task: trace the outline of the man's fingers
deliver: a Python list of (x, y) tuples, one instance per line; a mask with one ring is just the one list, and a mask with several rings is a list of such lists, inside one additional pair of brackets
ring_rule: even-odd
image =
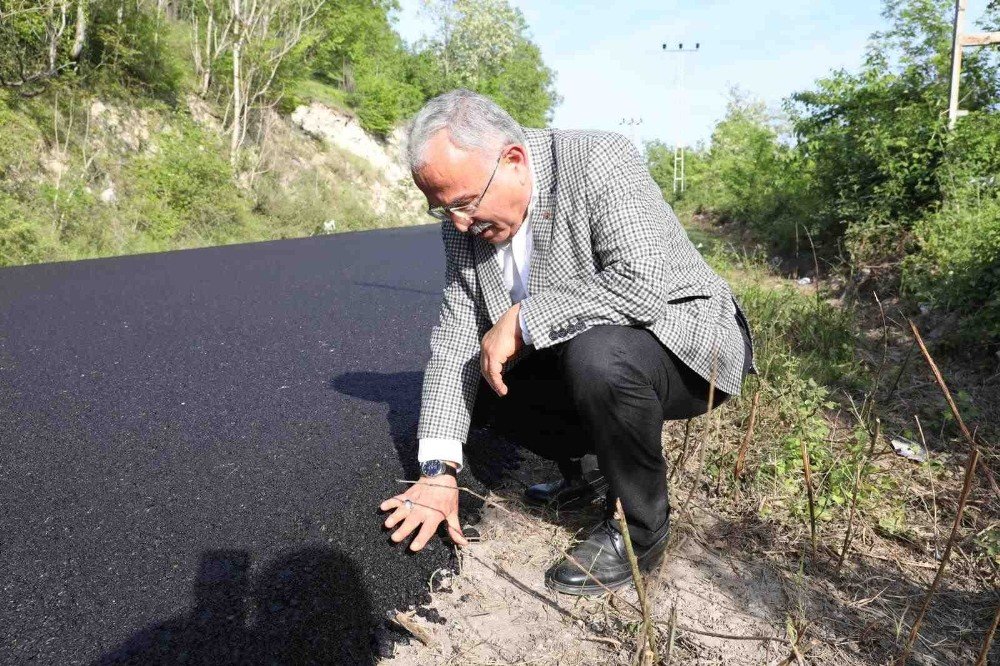
[(488, 381), (497, 393), (502, 396), (506, 394), (507, 388), (502, 377), (502, 363), (496, 362), (492, 362), (488, 370)]
[(422, 522), (422, 518), (416, 510), (411, 510), (399, 528), (391, 536), (391, 540), (398, 543), (408, 536), (414, 528)]
[(393, 508), (397, 508), (403, 505), (404, 499), (399, 496), (395, 496), (385, 500), (380, 504), (379, 509), (383, 511), (386, 511)]
[(457, 544), (463, 546), (467, 546), (468, 542), (462, 533), (460, 522), (457, 513), (448, 514), (446, 521), (451, 539)]
[(441, 519), (435, 519), (429, 518), (423, 522), (420, 531), (411, 543), (410, 548), (413, 551), (420, 551), (429, 539), (433, 536)]
[(500, 395), (507, 395), (507, 385), (503, 383), (503, 363), (494, 363), (490, 370), (490, 382), (493, 386), (493, 390), (497, 392)]
[(386, 527), (391, 529), (408, 515), (408, 511), (401, 505), (387, 518), (384, 524)]

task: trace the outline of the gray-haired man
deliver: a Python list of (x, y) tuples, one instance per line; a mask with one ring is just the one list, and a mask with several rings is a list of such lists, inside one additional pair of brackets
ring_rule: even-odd
[(563, 560), (547, 570), (546, 585), (566, 593), (591, 594), (626, 583), (631, 578), (622, 538), (612, 517), (615, 499), (620, 497), (641, 568), (648, 570), (663, 556), (669, 525), (669, 504), (661, 435), (663, 420), (688, 418), (706, 412), (712, 380), (715, 406), (736, 395), (747, 372), (755, 372), (749, 327), (727, 284), (707, 266), (684, 232), (634, 146), (622, 136), (611, 132), (525, 129), (488, 98), (460, 88), (429, 101), (413, 120), (408, 157), (414, 181), (429, 201), (430, 214), (441, 220), (446, 260), (446, 283), (439, 321), (431, 333), (431, 358), (426, 368), (418, 433), (422, 481), (380, 505), (393, 513), (384, 521), (396, 543), (418, 530), (409, 548), (419, 551), (444, 519), (453, 542), (465, 545), (457, 515), (457, 474), (463, 466), (462, 447), (471, 425), (490, 424), (518, 443), (558, 463), (564, 479), (531, 487), (525, 498), (535, 503), (562, 506), (584, 504), (606, 489), (606, 518)]

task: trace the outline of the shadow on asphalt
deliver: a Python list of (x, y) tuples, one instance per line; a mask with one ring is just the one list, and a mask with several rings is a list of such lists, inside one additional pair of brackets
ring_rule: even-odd
[[(376, 372), (348, 372), (331, 379), (328, 386), (338, 392), (372, 402), (384, 403), (388, 406), (387, 418), (394, 447), (406, 478), (416, 480), (420, 475), (417, 459), (417, 442), (416, 431), (419, 415), (423, 377), (423, 372), (380, 373)], [(493, 435), (489, 428), (473, 427), (470, 432), (469, 440), (464, 447), (465, 467), (471, 474), (471, 480), (463, 474), (462, 482), (478, 493), (499, 488), (506, 471), (517, 467), (521, 459), (517, 447), (503, 439)], [(460, 511), (464, 517), (474, 517), (481, 509), (483, 502), (463, 493)]]
[(375, 626), (370, 605), (357, 567), (347, 555), (332, 548), (314, 547), (293, 552), (268, 564), (254, 576), (250, 576), (251, 555), (245, 550), (213, 550), (203, 552), (193, 590), (193, 604), (189, 611), (142, 630), (92, 664), (96, 665), (239, 664), (374, 664), (376, 659), (371, 638)]

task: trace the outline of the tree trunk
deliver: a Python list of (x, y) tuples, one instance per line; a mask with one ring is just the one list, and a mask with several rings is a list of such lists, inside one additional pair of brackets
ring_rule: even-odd
[(233, 120), (231, 139), (231, 161), (235, 164), (237, 152), (242, 134), (243, 106), (242, 94), (241, 60), (243, 45), (243, 30), (240, 0), (231, 0), (232, 4), (234, 38), (233, 43)]

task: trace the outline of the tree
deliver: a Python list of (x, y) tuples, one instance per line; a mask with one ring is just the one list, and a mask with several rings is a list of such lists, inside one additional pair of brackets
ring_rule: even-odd
[(418, 50), (432, 54), (432, 59), (422, 61), (422, 65), (432, 65), (434, 75), (428, 77), (426, 69), (421, 73), (424, 80), (436, 78), (440, 82), (432, 87), (437, 91), (461, 87), (490, 95), (518, 121), (528, 126), (541, 126), (551, 121), (552, 111), (560, 100), (554, 88), (555, 73), (544, 65), (539, 48), (531, 41), (523, 14), (504, 0), (424, 0), (424, 9), (435, 23), (436, 31), (431, 38), (418, 44)]
[[(86, 42), (87, 32), (87, 0), (48, 0), (43, 3), (16, 0), (0, 4), (0, 86), (21, 89), (23, 94), (30, 94), (41, 90), (45, 81), (67, 68), (75, 67)], [(69, 25), (70, 16), (74, 16), (72, 30)]]

